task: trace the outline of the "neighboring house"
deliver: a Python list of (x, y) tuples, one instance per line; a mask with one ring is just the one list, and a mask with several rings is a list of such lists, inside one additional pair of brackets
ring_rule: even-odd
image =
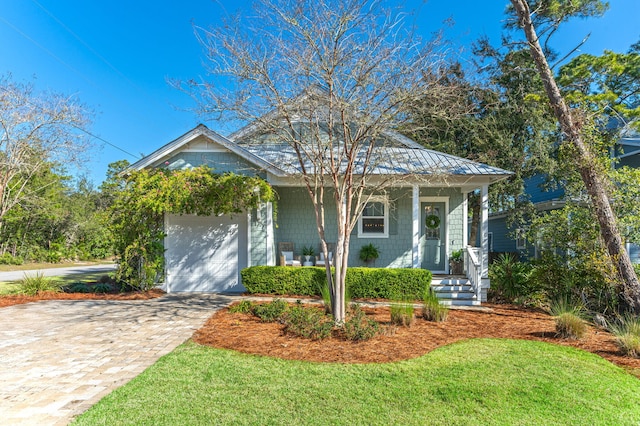
[[(274, 206), (269, 203), (256, 210), (241, 215), (209, 217), (166, 215), (165, 220), (166, 277), (165, 288), (168, 292), (192, 291), (219, 292), (244, 291), (239, 273), (242, 268), (255, 265), (275, 265), (281, 255), (277, 251), (279, 242), (293, 242), (297, 257), (304, 246), (320, 247), (313, 207), (302, 181), (297, 160), (290, 146), (279, 141), (275, 135), (263, 135), (249, 125), (226, 139), (202, 124), (130, 166), (134, 170), (157, 167), (180, 170), (205, 164), (220, 174), (227, 171), (265, 178), (278, 193), (277, 214), (274, 218)], [(447, 274), (449, 270), (448, 258), (452, 251), (466, 247), (466, 273), (469, 279), (434, 279), (442, 295), (448, 297), (450, 303), (477, 304), (486, 299), (486, 289), (489, 285), (487, 270), (488, 185), (509, 176), (510, 172), (425, 148), (398, 133), (387, 132), (388, 143), (377, 149), (377, 156), (390, 160), (376, 165), (375, 173), (402, 177), (395, 186), (371, 198), (351, 237), (348, 264), (352, 266), (364, 266), (357, 256), (362, 245), (373, 243), (381, 250), (376, 267), (426, 268), (437, 274)], [(484, 198), (483, 220), (481, 228), (484, 244), (482, 248), (468, 248), (467, 193), (480, 190)], [(327, 241), (335, 241), (335, 212), (331, 197), (326, 198)], [(426, 226), (426, 218), (438, 216)]]
[[(516, 229), (507, 226), (507, 212), (500, 212), (489, 215), (489, 251), (493, 253), (517, 253), (523, 258), (537, 258), (539, 248), (535, 242), (527, 241), (524, 237), (524, 228)], [(564, 196), (564, 190), (560, 187), (553, 189), (544, 189), (545, 177), (542, 175), (537, 175), (525, 181), (525, 193), (529, 195), (531, 201), (539, 212), (548, 211), (561, 208), (565, 205)], [(635, 167), (640, 167), (640, 133), (630, 130), (623, 134), (614, 151), (614, 159), (613, 166), (617, 168), (622, 166)], [(627, 242), (626, 247), (633, 263), (640, 263), (640, 245)]]

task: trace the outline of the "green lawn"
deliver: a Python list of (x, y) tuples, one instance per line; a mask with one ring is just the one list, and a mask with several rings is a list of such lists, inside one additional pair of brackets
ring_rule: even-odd
[(358, 365), (310, 363), (255, 356), (188, 343), (163, 358), (131, 382), (107, 396), (78, 419), (74, 425), (128, 425), (291, 424), (415, 425), (488, 424), (582, 425), (586, 424), (637, 425), (640, 418), (640, 380), (598, 356), (572, 348), (530, 341), (487, 339), (474, 339), (443, 347), (421, 358), (395, 363)]

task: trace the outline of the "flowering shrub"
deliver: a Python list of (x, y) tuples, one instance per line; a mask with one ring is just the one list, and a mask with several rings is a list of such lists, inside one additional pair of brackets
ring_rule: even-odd
[(126, 177), (125, 185), (116, 195), (110, 210), (110, 228), (114, 237), (115, 251), (119, 261), (119, 267), (115, 278), (135, 288), (147, 289), (153, 286), (161, 275), (164, 267), (163, 262), (164, 215), (168, 213), (175, 214), (215, 215), (240, 213), (258, 207), (261, 203), (274, 200), (274, 192), (270, 185), (261, 178), (238, 175), (233, 173), (217, 174), (205, 165), (191, 169), (181, 170), (149, 169), (132, 172)]

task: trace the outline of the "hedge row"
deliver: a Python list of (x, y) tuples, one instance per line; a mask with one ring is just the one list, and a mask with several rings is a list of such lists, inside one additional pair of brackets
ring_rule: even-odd
[[(363, 268), (353, 267), (347, 269), (346, 284), (353, 298), (374, 298), (393, 299), (401, 297), (420, 299), (431, 283), (432, 275), (430, 271), (422, 269), (385, 268)], [(320, 295), (320, 287), (326, 284), (325, 267), (320, 267), (252, 266), (241, 271), (243, 284), (250, 294), (302, 295)]]

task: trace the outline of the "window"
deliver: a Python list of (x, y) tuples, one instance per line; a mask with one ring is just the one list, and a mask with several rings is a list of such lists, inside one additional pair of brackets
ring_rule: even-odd
[(370, 199), (365, 205), (359, 220), (358, 227), (358, 238), (384, 238), (388, 237), (388, 204), (386, 198), (382, 197), (376, 197)]
[(519, 227), (516, 231), (516, 249), (519, 250), (525, 250), (526, 248), (526, 233), (525, 229)]

